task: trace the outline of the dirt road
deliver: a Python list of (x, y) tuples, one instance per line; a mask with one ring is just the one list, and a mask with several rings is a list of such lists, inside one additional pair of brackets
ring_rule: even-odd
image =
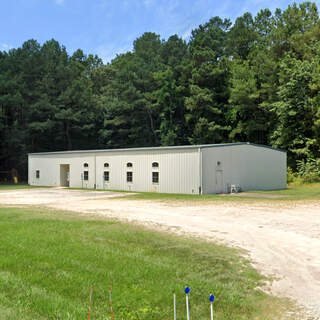
[(254, 265), (266, 275), (271, 275), (276, 278), (270, 289), (272, 293), (294, 299), (307, 308), (307, 312), (316, 319), (320, 319), (320, 201), (305, 202), (275, 201), (268, 201), (248, 203), (240, 202), (211, 202), (211, 203), (147, 201), (113, 198), (121, 194), (84, 191), (78, 191), (63, 189), (30, 189), (17, 191), (0, 191), (0, 204), (39, 204), (53, 208), (69, 210), (91, 214), (96, 213), (127, 221), (134, 221), (151, 226), (158, 225), (168, 228), (177, 233), (189, 233), (204, 238), (211, 239), (230, 245), (246, 249)]

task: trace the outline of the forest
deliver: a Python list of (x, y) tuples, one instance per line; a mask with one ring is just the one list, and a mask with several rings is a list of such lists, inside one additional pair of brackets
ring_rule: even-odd
[(170, 36), (166, 41), (158, 34), (146, 32), (134, 41), (132, 51), (117, 55), (111, 62), (106, 64), (96, 55), (84, 53), (80, 48), (71, 55), (64, 46), (53, 39), (41, 45), (34, 39), (24, 42), (22, 46), (8, 51), (0, 51), (0, 172), (17, 168), (21, 179), (27, 179), (27, 154), (32, 152), (130, 147), (249, 142), (268, 145), (288, 151), (288, 165), (295, 171), (311, 169), (320, 171), (320, 21), (316, 4), (311, 2), (290, 5), (284, 10), (262, 10), (255, 15), (245, 13), (233, 22), (216, 16), (194, 30), (187, 41), (176, 35)]

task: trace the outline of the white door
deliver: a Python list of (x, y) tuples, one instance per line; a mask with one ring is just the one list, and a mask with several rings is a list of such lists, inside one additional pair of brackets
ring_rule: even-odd
[(67, 171), (66, 174), (66, 186), (69, 187), (70, 187), (70, 171)]
[(221, 170), (216, 170), (216, 189), (215, 187), (216, 193), (224, 193), (223, 178), (223, 171)]

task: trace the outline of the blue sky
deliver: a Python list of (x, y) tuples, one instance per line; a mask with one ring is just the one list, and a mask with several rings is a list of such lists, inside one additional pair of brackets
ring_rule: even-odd
[[(286, 0), (200, 0), (0, 0), (0, 51), (21, 46), (24, 41), (32, 38), (38, 40), (41, 44), (47, 40), (54, 38), (64, 45), (70, 53), (81, 47), (85, 53), (97, 54), (106, 62), (110, 61), (117, 53), (122, 53), (132, 49), (132, 44), (135, 39), (147, 31), (159, 33), (162, 39), (167, 39), (170, 35), (177, 34), (185, 39), (190, 35), (190, 31), (216, 15), (233, 20), (237, 17), (248, 11), (255, 15), (260, 9), (268, 8), (272, 10), (276, 8), (284, 9), (294, 1)], [(316, 1), (318, 8), (320, 0)], [(304, 1), (295, 1), (299, 3)]]

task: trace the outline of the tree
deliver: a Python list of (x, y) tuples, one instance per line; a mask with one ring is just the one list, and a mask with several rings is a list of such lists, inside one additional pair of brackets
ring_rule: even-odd
[(228, 91), (229, 64), (225, 56), (228, 33), (231, 24), (229, 20), (222, 20), (217, 16), (204, 25), (200, 25), (198, 29), (193, 30), (190, 45), (190, 54), (191, 76), (189, 83), (190, 97), (187, 97), (185, 101), (187, 110), (186, 119), (188, 124), (192, 129), (192, 133), (189, 139), (190, 143), (218, 143), (226, 140), (230, 129), (226, 122), (225, 116), (226, 112), (229, 92)]
[(254, 20), (250, 13), (246, 13), (241, 17), (237, 18), (234, 24), (230, 30), (228, 38), (228, 50), (230, 55), (235, 58), (245, 59), (247, 58), (252, 46), (254, 45), (257, 39), (257, 31), (254, 24)]
[(298, 159), (310, 155), (310, 150), (314, 147), (313, 145), (318, 143), (314, 138), (314, 134), (313, 130), (314, 124), (314, 112), (310, 98), (312, 94), (310, 85), (312, 81), (312, 71), (314, 67), (313, 63), (308, 61), (301, 61), (289, 55), (281, 62), (280, 81), (280, 86), (278, 92), (279, 100), (276, 104), (276, 111), (278, 118), (278, 125), (273, 137), (275, 146), (286, 149), (290, 152), (294, 159)]
[(100, 134), (107, 145), (114, 147), (119, 146), (146, 146), (159, 145), (159, 137), (157, 129), (159, 125), (158, 109), (154, 99), (153, 93), (156, 88), (156, 81), (154, 78), (154, 73), (164, 68), (160, 54), (162, 43), (158, 35), (151, 33), (146, 33), (134, 41), (134, 48), (133, 53), (130, 52), (116, 57), (113, 61), (108, 74), (110, 78), (104, 86), (103, 91), (103, 96), (100, 100), (103, 104), (104, 124), (104, 128), (100, 130)]
[(183, 63), (187, 57), (188, 53), (188, 48), (186, 43), (176, 35), (169, 38), (162, 46), (161, 56), (166, 67), (166, 70), (155, 72), (154, 76), (157, 86), (153, 93), (154, 103), (155, 108), (159, 111), (160, 125), (158, 129), (160, 138), (161, 145), (178, 145), (187, 143), (187, 129), (185, 123), (185, 110), (184, 99), (187, 94), (188, 89), (188, 85), (183, 77)]

